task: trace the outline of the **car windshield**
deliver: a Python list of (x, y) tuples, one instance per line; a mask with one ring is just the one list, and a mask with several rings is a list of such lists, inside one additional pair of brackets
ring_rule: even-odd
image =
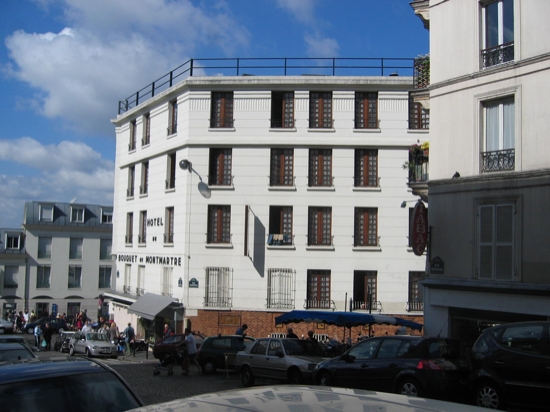
[(287, 355), (295, 356), (296, 355), (322, 356), (324, 355), (322, 350), (316, 342), (308, 341), (305, 340), (287, 339), (282, 340), (283, 346)]
[(106, 334), (98, 333), (87, 333), (86, 336), (86, 340), (100, 341), (109, 342), (109, 340)]
[(15, 349), (11, 350), (5, 350), (0, 352), (0, 362), (9, 361), (14, 361), (24, 359), (30, 359), (34, 358), (33, 354), (27, 350), (25, 349)]
[(0, 386), (0, 399), (9, 400), (9, 402), (3, 402), (2, 411), (39, 411), (43, 412), (74, 411), (82, 412), (111, 411), (124, 411), (142, 406), (129, 390), (114, 374), (107, 372), (65, 376), (45, 379), (28, 380), (23, 382), (9, 383)]

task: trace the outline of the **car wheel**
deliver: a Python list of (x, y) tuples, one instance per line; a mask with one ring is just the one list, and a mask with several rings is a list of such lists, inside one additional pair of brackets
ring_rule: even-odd
[(90, 358), (91, 358), (93, 357), (91, 353), (89, 348), (86, 348), (86, 356)]
[(74, 348), (72, 345), (69, 350), (69, 354), (72, 356), (76, 355), (75, 354)]
[(217, 368), (216, 362), (210, 359), (207, 359), (202, 365), (202, 371), (206, 374), (213, 374), (216, 372)]
[(423, 397), (423, 392), (419, 384), (415, 379), (411, 378), (406, 378), (401, 380), (398, 386), (397, 393), (403, 395), (414, 397)]
[(474, 403), (478, 406), (490, 409), (504, 409), (505, 407), (504, 400), (502, 395), (496, 384), (492, 382), (487, 381), (481, 383), (476, 386)]
[(319, 384), (322, 386), (331, 386), (332, 384), (332, 379), (330, 375), (330, 373), (325, 371), (325, 372), (322, 373), (319, 380)]
[(250, 367), (246, 366), (242, 368), (241, 375), (241, 381), (243, 385), (243, 386), (248, 387), (252, 386), (254, 382), (254, 376)]
[(27, 330), (26, 328), (26, 333), (29, 334), (34, 334), (34, 329), (32, 328), (28, 328)]
[(304, 380), (303, 381), (303, 377), (299, 370), (291, 370), (288, 375), (288, 383), (291, 384), (302, 384)]

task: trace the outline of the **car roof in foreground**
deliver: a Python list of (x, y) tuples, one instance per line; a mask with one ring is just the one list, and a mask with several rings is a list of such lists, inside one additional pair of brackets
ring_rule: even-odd
[(36, 379), (53, 378), (61, 376), (74, 375), (103, 372), (110, 369), (96, 362), (85, 359), (77, 358), (53, 357), (49, 359), (37, 359), (0, 363), (0, 384), (11, 383)]
[(280, 412), (300, 410), (306, 412), (318, 412), (330, 410), (348, 410), (352, 411), (373, 410), (401, 412), (402, 411), (438, 411), (451, 412), (486, 411), (484, 409), (468, 405), (393, 394), (352, 389), (317, 386), (303, 386), (284, 385), (273, 387), (262, 386), (245, 389), (238, 389), (200, 395), (154, 405), (147, 406), (131, 410), (135, 412), (176, 412), (189, 411), (214, 412), (231, 410), (236, 411), (259, 411), (266, 412), (273, 411)]

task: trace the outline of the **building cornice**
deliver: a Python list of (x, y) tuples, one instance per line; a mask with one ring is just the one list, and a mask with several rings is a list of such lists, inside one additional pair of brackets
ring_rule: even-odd
[(542, 284), (530, 284), (514, 282), (484, 281), (480, 280), (453, 278), (439, 278), (429, 277), (420, 282), (423, 286), (432, 289), (457, 290), (475, 292), (489, 293), (537, 296), (546, 296), (550, 297), (550, 285)]

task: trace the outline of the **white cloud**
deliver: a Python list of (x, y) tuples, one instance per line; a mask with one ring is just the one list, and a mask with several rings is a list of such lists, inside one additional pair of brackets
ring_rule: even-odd
[(306, 34), (304, 38), (306, 45), (306, 52), (308, 56), (313, 57), (334, 57), (338, 56), (338, 51), (339, 47), (338, 43), (335, 39), (322, 37), (319, 33), (314, 34)]
[[(114, 135), (114, 129), (108, 120), (116, 116), (118, 102), (185, 61), (204, 44), (216, 45), (223, 53), (232, 53), (241, 48), (248, 46), (250, 34), (246, 29), (236, 24), (223, 8), (203, 10), (192, 5), (190, 1), (142, 0), (138, 3), (133, 0), (95, 0), (91, 2), (76, 0), (64, 0), (63, 6), (68, 27), (57, 33), (28, 33), (18, 30), (5, 40), (12, 63), (9, 67), (12, 76), (33, 86), (37, 91), (28, 107), (38, 106), (45, 117), (62, 119), (70, 129), (92, 134)], [(37, 2), (47, 8), (49, 1), (41, 0)]]
[(29, 200), (66, 201), (78, 196), (78, 201), (84, 203), (111, 205), (113, 200), (114, 164), (110, 161), (103, 159), (101, 155), (85, 144), (80, 142), (63, 141), (56, 145), (44, 145), (28, 136), (17, 140), (0, 140), (0, 161), (4, 161), (25, 166), (40, 172), (32, 176), (10, 175), (0, 175), (0, 191), (3, 195), (0, 199), (0, 210), (4, 211), (0, 219), (0, 227), (5, 226), (7, 222), (22, 222), (21, 218), (24, 202)]
[(311, 24), (315, 20), (314, 16), (314, 12), (316, 0), (277, 0), (277, 3), (280, 8), (288, 10), (299, 22)]

